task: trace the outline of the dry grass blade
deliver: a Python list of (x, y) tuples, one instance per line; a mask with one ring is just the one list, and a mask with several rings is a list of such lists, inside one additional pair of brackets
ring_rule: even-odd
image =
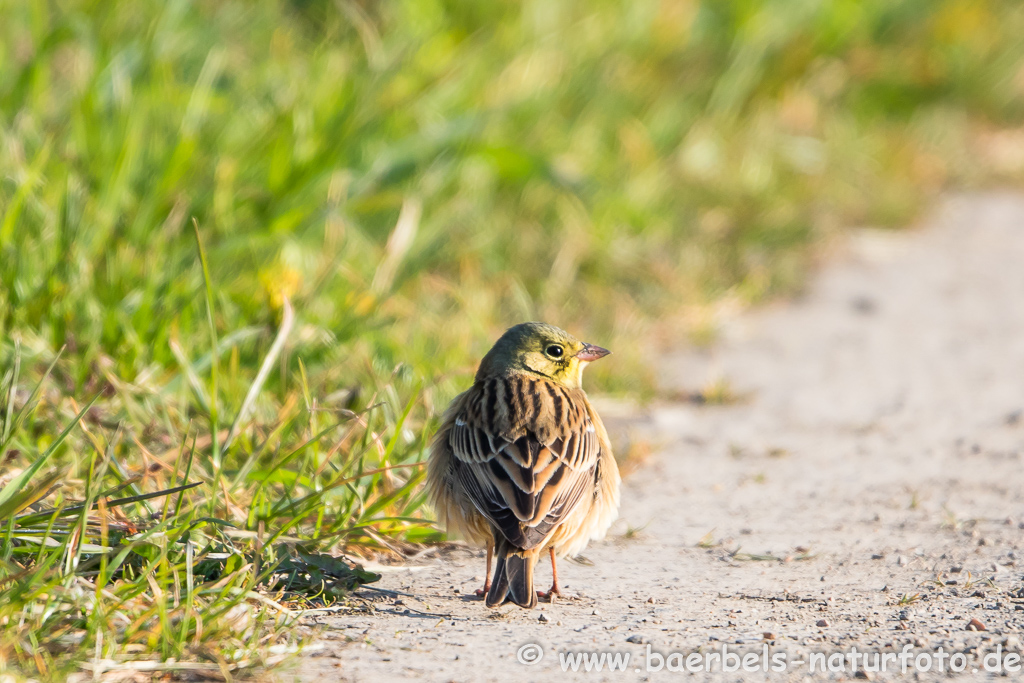
[(386, 245), (384, 258), (378, 267), (372, 282), (371, 289), (378, 294), (384, 294), (391, 286), (400, 265), (415, 238), (419, 225), (422, 213), (422, 202), (416, 198), (409, 198), (404, 201), (396, 224)]

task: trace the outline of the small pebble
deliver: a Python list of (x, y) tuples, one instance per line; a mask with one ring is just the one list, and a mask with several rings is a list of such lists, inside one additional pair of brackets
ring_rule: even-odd
[(816, 622), (816, 626), (824, 628), (830, 626), (830, 624), (827, 619), (821, 619)]
[(550, 620), (546, 614), (542, 613), (538, 616), (538, 621), (542, 623), (546, 623), (550, 621)]
[(987, 629), (983, 622), (976, 618), (972, 618), (967, 626), (967, 630), (972, 631), (986, 631)]
[(762, 633), (762, 635), (763, 639), (767, 641), (771, 641), (776, 639), (776, 634), (772, 632), (768, 631)]
[(641, 635), (634, 635), (627, 638), (625, 642), (636, 644), (646, 644), (648, 640)]

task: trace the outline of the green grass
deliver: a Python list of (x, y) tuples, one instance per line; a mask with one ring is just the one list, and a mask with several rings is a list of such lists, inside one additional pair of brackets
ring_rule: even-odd
[[(313, 399), (314, 389), (304, 382), (250, 430), (245, 399), (237, 402), (236, 427), (221, 430), (219, 442), (174, 409), (179, 405), (198, 409), (210, 381), (197, 380), (192, 405), (175, 388), (108, 383), (83, 407), (44, 380), (30, 393), (18, 390), (22, 357), (18, 354), (6, 380), (3, 450), (14, 465), (0, 482), (0, 622), (0, 662), (58, 681), (80, 666), (99, 672), (145, 666), (170, 658), (208, 674), (229, 676), (238, 669), (266, 665), (295, 650), (299, 639), (295, 631), (302, 608), (333, 603), (357, 585), (379, 578), (321, 551), (398, 552), (410, 542), (437, 540), (438, 534), (417, 513), (422, 506), (423, 392), (396, 379), (381, 387), (369, 410), (351, 411), (330, 399)], [(229, 387), (237, 378), (230, 368), (222, 377)], [(412, 396), (402, 404), (399, 392)]]
[(0, 462), (0, 666), (54, 681), (96, 663), (173, 658), (228, 674), (241, 663), (255, 668), (296, 645), (295, 621), (260, 600), (279, 599), (292, 608), (340, 596), (362, 578), (326, 557), (437, 539), (422, 509), (421, 462), (434, 420), (501, 328), (524, 319), (546, 319), (616, 351), (615, 362), (593, 367), (592, 387), (650, 395), (660, 347), (684, 337), (703, 344), (714, 337), (716, 315), (799, 288), (816, 248), (848, 224), (904, 225), (942, 188), (1022, 180), (1024, 159), (1007, 144), (1024, 115), (1024, 8), (1009, 0), (682, 1), (440, 2), (0, 0)]

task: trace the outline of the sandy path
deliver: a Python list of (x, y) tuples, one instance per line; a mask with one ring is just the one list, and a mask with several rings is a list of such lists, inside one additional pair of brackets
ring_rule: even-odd
[[(981, 667), (979, 654), (1004, 643), (1019, 650), (1024, 617), (1022, 582), (1024, 515), (1024, 196), (986, 195), (945, 201), (928, 227), (914, 232), (853, 234), (843, 256), (820, 272), (801, 301), (770, 307), (728, 322), (712, 352), (682, 352), (671, 359), (667, 386), (692, 388), (720, 376), (751, 399), (727, 407), (657, 406), (629, 425), (632, 431), (659, 444), (658, 454), (625, 482), (621, 518), (607, 540), (585, 551), (593, 565), (562, 563), (560, 574), (570, 598), (531, 612), (508, 606), (495, 615), (468, 597), (483, 575), (483, 559), (467, 552), (387, 574), (379, 586), (416, 597), (378, 598), (377, 613), (329, 618), (322, 653), (304, 658), (282, 678), (345, 680), (527, 681), (563, 677), (557, 652), (613, 650), (632, 654), (626, 671), (569, 675), (584, 680), (667, 680), (685, 673), (646, 672), (646, 645), (663, 654), (721, 649), (761, 653), (764, 644), (787, 655), (788, 673), (768, 675), (773, 680), (803, 680), (810, 652), (899, 650), (903, 647), (968, 651), (968, 670)], [(544, 646), (544, 659), (530, 667), (517, 661), (517, 651), (528, 642)], [(715, 674), (716, 680), (765, 679), (765, 673)], [(970, 619), (983, 621), (988, 631), (968, 631)], [(881, 681), (904, 677), (890, 673), (868, 675)], [(853, 677), (848, 663), (832, 678)], [(537, 582), (544, 587), (550, 575), (543, 568)]]

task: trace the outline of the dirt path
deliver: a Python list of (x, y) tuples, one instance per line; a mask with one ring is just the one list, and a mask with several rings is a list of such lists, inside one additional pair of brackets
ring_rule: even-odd
[[(378, 597), (377, 613), (329, 618), (322, 652), (304, 658), (282, 678), (366, 681), (527, 681), (562, 677), (559, 651), (625, 651), (633, 656), (625, 672), (574, 674), (584, 680), (667, 680), (687, 673), (647, 672), (647, 647), (663, 654), (729, 650), (761, 654), (764, 643), (787, 656), (788, 672), (767, 674), (773, 680), (804, 680), (812, 652), (899, 651), (907, 644), (925, 651), (967, 651), (968, 675), (997, 644), (1019, 649), (1024, 623), (1024, 548), (1024, 196), (986, 195), (944, 201), (926, 230), (853, 234), (843, 256), (817, 276), (802, 300), (757, 311), (725, 324), (721, 341), (709, 353), (686, 351), (671, 359), (667, 386), (693, 388), (719, 376), (750, 400), (725, 407), (655, 406), (629, 428), (660, 445), (657, 455), (625, 481), (621, 517), (608, 539), (585, 552), (592, 565), (562, 563), (560, 574), (570, 599), (530, 612), (507, 606), (496, 615), (468, 597), (483, 578), (483, 559), (466, 552), (387, 573), (379, 586), (415, 596)], [(521, 647), (532, 642), (544, 646), (543, 660), (529, 666), (516, 660)], [(765, 679), (765, 673), (715, 674), (716, 680)], [(880, 681), (914, 677), (890, 673), (867, 675)], [(838, 679), (854, 677), (847, 659), (845, 671), (827, 674)], [(967, 630), (972, 618), (984, 623), (986, 632)], [(924, 680), (941, 678), (934, 663)], [(543, 568), (537, 582), (544, 586), (550, 575)]]

